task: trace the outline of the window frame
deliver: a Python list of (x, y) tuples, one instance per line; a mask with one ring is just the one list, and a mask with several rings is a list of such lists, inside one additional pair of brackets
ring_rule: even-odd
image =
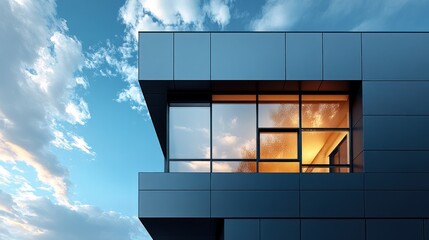
[[(353, 142), (351, 98), (352, 94), (350, 92), (338, 91), (333, 92), (331, 91), (322, 92), (306, 91), (298, 91), (300, 92), (268, 93), (230, 93), (214, 93), (210, 95), (210, 101), (206, 102), (204, 101), (188, 103), (180, 102), (169, 102), (167, 108), (167, 141), (166, 172), (170, 172), (170, 162), (183, 161), (210, 161), (210, 169), (209, 173), (217, 173), (213, 171), (213, 162), (255, 162), (256, 166), (255, 173), (259, 173), (259, 162), (299, 162), (299, 172), (293, 173), (304, 173), (303, 168), (330, 168), (329, 173), (333, 173), (333, 169), (337, 168), (340, 169), (344, 168), (348, 170), (348, 173), (353, 173)], [(242, 103), (252, 103), (256, 105), (256, 127), (256, 159), (237, 158), (217, 159), (213, 158), (213, 103), (223, 103), (227, 104)], [(170, 117), (169, 115), (170, 107), (182, 107), (210, 107), (210, 113), (210, 158), (204, 159), (177, 159), (169, 157), (170, 141), (169, 143), (170, 123)], [(302, 95), (348, 95), (348, 128), (303, 128), (302, 125)], [(330, 160), (328, 164), (302, 164), (302, 134), (307, 131), (342, 131), (347, 132), (348, 164), (332, 164)], [(293, 127), (259, 127), (259, 95), (298, 95), (298, 113), (299, 123), (297, 128)], [(261, 159), (260, 154), (260, 133), (281, 133), (284, 132), (297, 132), (297, 159)], [(254, 95), (257, 101), (223, 100), (219, 101), (213, 100), (213, 95)], [(336, 147), (329, 155), (336, 150)]]

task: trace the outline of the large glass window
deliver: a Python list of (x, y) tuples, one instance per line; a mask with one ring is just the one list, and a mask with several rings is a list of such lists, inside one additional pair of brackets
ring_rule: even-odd
[(169, 110), (169, 159), (210, 159), (210, 109), (209, 105), (205, 107), (197, 105), (195, 106), (177, 106), (171, 106)]
[(305, 173), (326, 172), (351, 172), (350, 154), (349, 101), (349, 95), (328, 95), (287, 94), (283, 95), (213, 95), (211, 103), (203, 105), (171, 106), (169, 110), (169, 164), (171, 172), (301, 172)]

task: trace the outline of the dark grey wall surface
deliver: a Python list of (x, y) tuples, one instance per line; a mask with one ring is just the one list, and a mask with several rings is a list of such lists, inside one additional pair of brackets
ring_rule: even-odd
[[(352, 142), (354, 171), (362, 173), (344, 174), (225, 174), (139, 175), (139, 217), (174, 217), (208, 217), (225, 218), (225, 239), (236, 239), (237, 234), (248, 234), (241, 229), (252, 227), (251, 232), (261, 237), (255, 239), (272, 239), (276, 236), (293, 239), (429, 239), (429, 33), (192, 33), (140, 33), (139, 80), (170, 80), (173, 84), (168, 90), (190, 90), (202, 87), (184, 80), (209, 80), (200, 82), (215, 90), (230, 87), (238, 91), (244, 88), (233, 81), (258, 80), (258, 90), (265, 89), (261, 81), (278, 86), (279, 91), (297, 89), (295, 80), (302, 80), (301, 90), (315, 91), (329, 88), (332, 82), (347, 80), (362, 82), (360, 92), (351, 102), (353, 138)], [(150, 96), (156, 96), (157, 92), (147, 94), (149, 108), (157, 102)], [(202, 66), (194, 73), (190, 65), (198, 62)], [(249, 90), (257, 88), (248, 82)]]

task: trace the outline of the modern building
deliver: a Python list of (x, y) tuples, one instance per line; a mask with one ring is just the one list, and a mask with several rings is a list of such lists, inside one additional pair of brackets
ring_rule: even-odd
[(429, 240), (429, 33), (321, 32), (139, 32), (139, 80), (165, 159), (165, 173), (139, 173), (139, 218), (154, 239), (289, 239), (294, 240), (333, 239), (367, 240), (386, 239)]

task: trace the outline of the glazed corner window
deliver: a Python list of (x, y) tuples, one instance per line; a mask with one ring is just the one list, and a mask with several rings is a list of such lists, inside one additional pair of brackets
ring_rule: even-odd
[(185, 105), (179, 106), (171, 105), (169, 109), (169, 162), (170, 172), (301, 172), (305, 173), (326, 172), (351, 172), (350, 155), (349, 99), (349, 95), (325, 95), (292, 94), (288, 95), (213, 95), (211, 103), (204, 105)]

